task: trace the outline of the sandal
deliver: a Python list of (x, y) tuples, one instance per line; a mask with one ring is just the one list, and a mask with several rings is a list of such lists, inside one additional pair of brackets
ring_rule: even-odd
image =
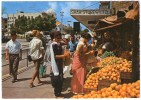
[(43, 83), (43, 81), (38, 81), (38, 84)]
[(32, 83), (30, 83), (30, 88), (34, 87), (36, 86)]

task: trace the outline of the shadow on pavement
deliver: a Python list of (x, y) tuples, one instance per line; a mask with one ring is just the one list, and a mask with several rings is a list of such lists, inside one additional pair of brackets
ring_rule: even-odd
[(50, 77), (49, 74), (44, 75), (46, 76), (40, 76), (41, 78), (45, 78)]
[(67, 77), (66, 79), (65, 77), (63, 84), (63, 88), (62, 92), (66, 91), (66, 89), (67, 91), (69, 87), (70, 89), (71, 83), (71, 77)]
[(31, 80), (30, 79), (32, 78), (24, 78), (20, 79), (16, 79), (19, 81)]
[(51, 81), (41, 81), (43, 82), (35, 86), (40, 86), (46, 84), (51, 84)]
[(64, 93), (64, 98), (70, 98), (74, 95), (73, 94), (71, 91), (71, 81), (72, 77), (67, 77), (66, 79), (65, 77), (63, 84), (63, 88), (62, 92), (64, 92), (63, 95)]
[(64, 98), (71, 98), (74, 94), (71, 92), (64, 94)]

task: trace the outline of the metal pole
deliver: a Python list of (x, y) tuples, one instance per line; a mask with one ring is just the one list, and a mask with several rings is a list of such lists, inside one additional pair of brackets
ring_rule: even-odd
[[(27, 59), (27, 68), (28, 66), (28, 57)], [(28, 55), (28, 49), (26, 50), (27, 52), (27, 57)]]
[(63, 15), (64, 17), (63, 13), (65, 12), (61, 11), (60, 13), (61, 19), (61, 34), (63, 30)]

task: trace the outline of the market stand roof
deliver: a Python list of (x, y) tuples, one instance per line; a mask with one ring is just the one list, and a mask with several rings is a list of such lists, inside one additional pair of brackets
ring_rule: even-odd
[(107, 17), (103, 19), (100, 19), (96, 25), (94, 29), (95, 32), (100, 31), (106, 30), (112, 28), (119, 26), (124, 24), (129, 23), (136, 19), (139, 19), (139, 3), (137, 2), (134, 9), (131, 10), (126, 13), (125, 17), (119, 18), (117, 18), (117, 15)]
[(105, 18), (106, 17), (110, 15), (111, 15), (111, 9), (71, 9), (70, 11), (70, 15), (82, 24), (86, 26), (88, 29), (93, 30), (95, 26), (95, 25), (99, 19)]

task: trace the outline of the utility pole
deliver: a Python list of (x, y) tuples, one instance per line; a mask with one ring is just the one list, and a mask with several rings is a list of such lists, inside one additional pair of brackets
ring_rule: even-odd
[(68, 31), (69, 35), (70, 34), (70, 30), (71, 32), (70, 27), (70, 22), (72, 21), (67, 21), (68, 23), (68, 29), (67, 27)]
[(61, 20), (61, 30), (60, 30), (62, 34), (63, 28), (63, 20), (64, 12), (62, 11), (60, 12)]
[(60, 12), (61, 20), (62, 25), (63, 24), (63, 20), (64, 12), (62, 11)]

